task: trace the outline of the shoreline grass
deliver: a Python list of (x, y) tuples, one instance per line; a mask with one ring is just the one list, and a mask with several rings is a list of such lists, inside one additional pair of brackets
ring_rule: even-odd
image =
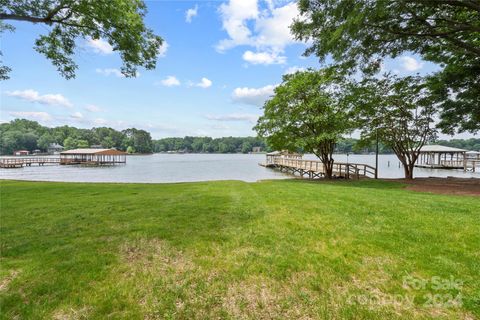
[[(30, 182), (2, 180), (0, 184), (1, 229), (0, 319), (210, 319), (276, 319), (281, 318), (326, 319), (472, 319), (480, 317), (480, 203), (476, 197), (438, 195), (405, 190), (400, 183), (380, 181), (343, 181), (315, 183), (297, 180), (274, 180), (252, 183), (228, 181), (169, 184), (135, 184)], [(444, 281), (451, 279), (462, 281), (458, 287), (435, 288), (431, 277)], [(425, 287), (418, 288), (404, 279), (425, 280)], [(435, 294), (438, 301), (428, 304)]]

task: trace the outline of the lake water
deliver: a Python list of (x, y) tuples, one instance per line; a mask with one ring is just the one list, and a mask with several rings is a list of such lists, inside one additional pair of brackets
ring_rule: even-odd
[[(267, 179), (280, 179), (291, 178), (292, 176), (270, 169), (259, 166), (258, 163), (265, 162), (265, 154), (152, 154), (154, 155), (127, 156), (127, 165), (121, 165), (106, 167), (66, 166), (35, 166), (18, 169), (0, 169), (0, 178), (5, 179), (49, 181), (92, 182), (128, 182), (151, 183), (185, 182), (215, 180), (240, 180), (250, 182)], [(379, 155), (379, 178), (403, 178), (403, 169), (399, 166), (399, 162), (395, 155)], [(427, 177), (431, 176), (442, 177), (450, 176), (463, 177), (473, 177), (480, 178), (480, 173), (466, 173), (461, 170), (446, 170), (415, 168), (415, 177)], [(348, 162), (368, 164), (374, 166), (375, 162), (375, 155), (348, 155)], [(347, 155), (335, 155), (335, 160), (341, 162), (347, 162)], [(304, 159), (315, 159), (314, 155), (305, 155)]]

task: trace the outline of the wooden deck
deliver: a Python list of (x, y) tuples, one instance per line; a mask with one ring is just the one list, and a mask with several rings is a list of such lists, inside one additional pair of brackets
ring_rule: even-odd
[(423, 163), (415, 164), (415, 167), (434, 169), (459, 169), (463, 170), (467, 172), (476, 172), (476, 170), (480, 170), (480, 160), (472, 159), (466, 159), (464, 160), (444, 160), (440, 161), (440, 164), (428, 163)]
[[(287, 172), (293, 174), (297, 174), (302, 177), (306, 177), (311, 179), (318, 178), (323, 178), (325, 175), (323, 162), (316, 160), (306, 160), (294, 158), (278, 157), (274, 157), (272, 161), (260, 165), (270, 168), (278, 169), (283, 172)], [(365, 164), (347, 163), (334, 163), (333, 168), (333, 176), (337, 178), (353, 179), (368, 178), (375, 178), (376, 174), (376, 169), (373, 167)]]
[(42, 166), (46, 164), (49, 165), (56, 165), (60, 164), (60, 157), (16, 157), (14, 158), (0, 158), (0, 168), (20, 168), (26, 166), (30, 166), (35, 165)]
[(36, 166), (53, 165), (76, 165), (99, 166), (106, 166), (120, 164), (125, 164), (125, 161), (116, 161), (118, 160), (107, 158), (109, 159), (98, 158), (97, 161), (89, 161), (81, 159), (75, 159), (56, 157), (37, 157), (34, 156), (30, 157), (18, 157), (0, 158), (0, 168), (21, 168), (27, 166), (38, 165)]

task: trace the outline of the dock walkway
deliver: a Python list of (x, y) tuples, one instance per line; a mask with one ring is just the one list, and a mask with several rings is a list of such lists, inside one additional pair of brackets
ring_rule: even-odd
[(26, 166), (30, 166), (35, 165), (42, 166), (46, 164), (56, 164), (54, 165), (60, 164), (60, 157), (37, 157), (33, 156), (35, 157), (30, 157), (0, 158), (0, 168), (20, 168)]
[[(293, 174), (297, 174), (303, 177), (307, 177), (311, 179), (317, 178), (321, 178), (325, 176), (324, 166), (322, 162), (318, 160), (309, 160), (299, 159), (298, 157), (292, 158), (280, 156), (274, 156), (276, 157), (267, 158), (267, 163), (259, 164), (266, 167), (277, 169), (283, 172), (287, 172)], [(338, 163), (333, 164), (333, 177), (350, 179), (371, 178), (376, 178), (376, 169), (370, 165), (351, 163)]]

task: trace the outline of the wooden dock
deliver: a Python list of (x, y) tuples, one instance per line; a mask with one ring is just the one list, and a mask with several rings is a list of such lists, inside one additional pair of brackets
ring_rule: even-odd
[(458, 169), (463, 170), (466, 172), (476, 172), (476, 170), (480, 169), (480, 160), (472, 159), (465, 159), (461, 160), (441, 160), (439, 164), (429, 163), (423, 163), (415, 164), (415, 167), (433, 169)]
[(0, 168), (20, 168), (26, 166), (30, 166), (35, 165), (42, 166), (46, 164), (49, 165), (56, 165), (60, 164), (60, 157), (17, 157), (13, 158), (0, 158)]
[[(318, 160), (307, 160), (296, 158), (292, 158), (278, 156), (270, 158), (267, 163), (259, 164), (265, 167), (277, 169), (283, 172), (287, 172), (293, 174), (297, 174), (302, 177), (306, 177), (311, 179), (318, 178), (323, 178), (325, 175), (324, 166), (322, 162)], [(333, 163), (333, 177), (340, 178), (350, 179), (371, 178), (375, 178), (376, 174), (376, 169), (373, 167), (365, 164), (347, 163)]]
[(59, 157), (40, 157), (36, 156), (26, 157), (14, 157), (0, 158), (0, 168), (22, 168), (22, 167), (35, 165), (42, 166), (46, 164), (57, 165), (75, 165), (98, 166), (107, 166), (121, 164), (126, 164), (126, 154), (128, 153), (114, 149), (96, 149), (88, 148), (86, 149), (75, 149), (62, 152)]

